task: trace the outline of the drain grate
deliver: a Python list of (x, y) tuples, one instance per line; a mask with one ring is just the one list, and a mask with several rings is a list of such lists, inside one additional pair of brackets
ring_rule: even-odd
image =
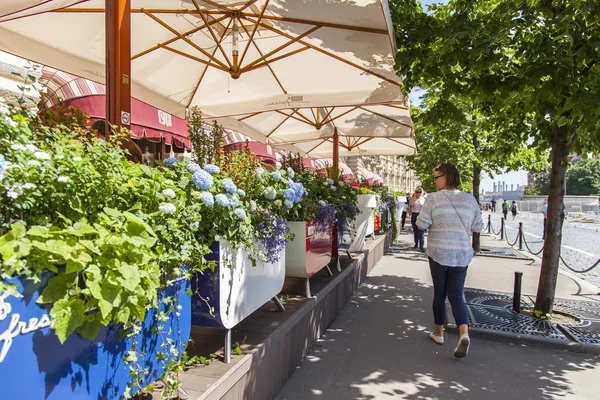
[(590, 321), (584, 321), (584, 324), (576, 325), (572, 325), (560, 324), (560, 326), (566, 333), (572, 337), (578, 342), (584, 344), (600, 345), (600, 322)]
[(496, 307), (490, 307), (475, 305), (470, 305), (469, 308), (472, 325), (473, 327), (520, 334), (556, 339), (565, 341), (569, 340), (554, 325), (548, 322), (535, 319), (528, 316), (516, 313), (509, 309)]
[[(508, 293), (487, 291), (479, 289), (465, 288), (464, 294), (468, 309), (472, 326), (478, 328), (554, 339), (567, 342), (574, 341), (584, 344), (600, 345), (600, 302), (559, 299), (555, 300), (555, 311), (572, 316), (580, 322), (576, 324), (560, 324), (556, 325), (548, 321), (539, 320), (525, 314), (519, 314), (512, 311), (512, 294)], [(521, 300), (522, 307), (533, 307), (535, 300), (534, 296), (523, 296)]]
[(481, 252), (476, 254), (479, 256), (485, 256), (500, 257), (523, 258), (522, 256), (515, 252), (510, 248), (502, 247), (486, 246), (481, 248)]

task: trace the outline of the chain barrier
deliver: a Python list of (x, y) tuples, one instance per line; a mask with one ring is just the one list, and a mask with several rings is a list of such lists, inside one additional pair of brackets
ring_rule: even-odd
[(566, 268), (576, 273), (586, 273), (590, 271), (600, 264), (600, 259), (595, 262), (592, 266), (586, 269), (582, 270), (577, 270), (573, 268), (569, 265), (566, 262), (562, 257), (562, 255), (559, 255), (560, 261), (562, 261), (562, 262)]
[(494, 230), (493, 225), (490, 219), (489, 223), (489, 227), (490, 227), (493, 234), (496, 235), (500, 235), (501, 231), (501, 230), (497, 232)]
[[(524, 244), (528, 252), (535, 256), (540, 255), (543, 251), (545, 247), (545, 241), (542, 241), (543, 245), (539, 251), (535, 252), (531, 249), (524, 233), (521, 230), (517, 235), (514, 242), (511, 244), (508, 238), (508, 236), (505, 231), (504, 238), (509, 246), (514, 247), (518, 241), (520, 235)], [(593, 265), (588, 268), (582, 270), (578, 270), (572, 267), (563, 259), (562, 254), (558, 257), (565, 267), (573, 272), (583, 274), (589, 272), (595, 268), (600, 264), (600, 259), (597, 260)], [(502, 232), (502, 228), (498, 233), (493, 229), (493, 225), (490, 218), (488, 222), (488, 228), (490, 228), (494, 235), (499, 236)]]

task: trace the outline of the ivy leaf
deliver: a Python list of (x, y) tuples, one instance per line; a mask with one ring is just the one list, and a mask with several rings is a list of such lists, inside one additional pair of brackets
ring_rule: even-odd
[(122, 219), (123, 215), (122, 213), (114, 209), (107, 207), (106, 206), (103, 210), (105, 214), (115, 219), (120, 220)]
[(141, 164), (140, 167), (142, 171), (143, 171), (145, 175), (151, 178), (153, 177), (153, 174), (150, 168), (147, 166), (143, 164)]
[(40, 237), (42, 238), (46, 238), (53, 237), (51, 236), (49, 228), (42, 226), (33, 226), (27, 231), (27, 235), (32, 236)]
[(71, 334), (84, 323), (84, 315), (85, 309), (83, 300), (77, 298), (73, 299), (65, 299), (57, 301), (50, 312), (53, 325), (56, 334), (61, 344), (65, 342), (69, 335)]
[(21, 222), (11, 225), (11, 231), (0, 238), (0, 254), (5, 262), (6, 262), (13, 257), (20, 258), (27, 256), (29, 254), (31, 246), (29, 240), (25, 239), (26, 229), (24, 223)]
[[(134, 303), (130, 304), (130, 314), (135, 318), (139, 320), (143, 320), (145, 318), (146, 308), (145, 309), (146, 299), (143, 297), (138, 297), (138, 301)], [(131, 297), (129, 300), (131, 301)]]
[(36, 302), (39, 304), (48, 304), (56, 302), (67, 297), (69, 290), (75, 285), (77, 276), (76, 274), (66, 273), (61, 273), (49, 279), (47, 284), (42, 293)]
[(70, 260), (68, 260), (66, 264), (66, 274), (68, 274), (82, 271), (84, 268), (84, 264)]
[(144, 227), (147, 232), (156, 237), (156, 234), (152, 229), (145, 221), (133, 214), (128, 212), (124, 212), (123, 215), (130, 222), (136, 223)]
[(68, 228), (67, 231), (71, 234), (77, 236), (84, 236), (90, 234), (96, 234), (97, 232), (93, 227), (86, 223), (78, 222), (73, 225), (73, 226)]
[(115, 318), (115, 322), (120, 323), (126, 324), (129, 320), (130, 316), (130, 309), (126, 307), (119, 309)]
[(123, 277), (119, 280), (125, 288), (133, 292), (135, 292), (139, 285), (141, 280), (140, 275), (136, 267), (132, 265), (122, 262), (120, 266), (119, 271)]
[(60, 256), (66, 260), (72, 258), (73, 247), (69, 245), (63, 240), (47, 240), (45, 243), (39, 242), (34, 243), (34, 246), (44, 251)]

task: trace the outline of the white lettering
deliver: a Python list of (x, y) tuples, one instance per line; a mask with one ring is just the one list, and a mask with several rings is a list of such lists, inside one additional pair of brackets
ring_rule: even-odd
[[(24, 335), (51, 326), (51, 320), (47, 314), (43, 314), (41, 318), (31, 318), (26, 322), (21, 320), (20, 314), (16, 313), (11, 315), (11, 318), (8, 327), (4, 332), (0, 333), (0, 363), (2, 363), (11, 347), (13, 342), (13, 339), (20, 335)], [(11, 313), (12, 309), (10, 304), (4, 301), (5, 297), (0, 296), (0, 321), (5, 320)]]
[(159, 110), (158, 111), (158, 119), (160, 124), (164, 126), (171, 127), (172, 125), (172, 120), (171, 115), (163, 111)]

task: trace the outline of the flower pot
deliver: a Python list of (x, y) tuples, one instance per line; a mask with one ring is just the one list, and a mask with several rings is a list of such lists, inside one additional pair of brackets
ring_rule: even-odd
[(352, 252), (360, 252), (364, 251), (365, 243), (365, 238), (370, 235), (373, 235), (375, 231), (375, 218), (372, 214), (372, 209), (378, 206), (375, 195), (365, 194), (360, 194), (358, 197), (358, 205), (360, 212), (356, 217), (355, 223), (356, 233), (350, 246), (349, 251)]
[[(62, 345), (50, 327), (49, 307), (37, 304), (36, 301), (51, 275), (43, 276), (42, 282), (35, 284), (28, 280), (13, 278), (8, 282), (17, 283), (19, 292), (23, 294), (22, 299), (4, 295), (0, 298), (0, 375), (2, 379), (2, 399), (34, 399), (57, 400), (80, 399), (121, 399), (130, 379), (130, 365), (122, 360), (137, 342), (138, 364), (143, 368), (148, 368), (148, 375), (141, 383), (147, 385), (160, 378), (164, 373), (171, 357), (168, 350), (171, 339), (181, 355), (188, 342), (191, 328), (190, 313), (190, 298), (186, 291), (190, 282), (182, 280), (163, 290), (159, 296), (174, 296), (181, 307), (179, 318), (173, 312), (158, 335), (152, 329), (159, 327), (155, 319), (156, 310), (148, 311), (141, 332), (134, 338), (121, 338), (123, 331), (120, 325), (112, 324), (102, 328), (93, 342), (77, 334), (71, 335)], [(156, 355), (160, 352), (166, 352), (167, 358), (161, 361)], [(161, 311), (166, 311), (169, 307), (161, 304)]]
[(314, 222), (302, 221), (300, 222), (288, 222), (288, 226), (294, 235), (294, 239), (286, 245), (285, 272), (286, 277), (306, 278), (307, 297), (311, 297), (309, 278), (330, 264), (332, 256), (332, 227), (324, 231), (317, 229), (317, 225)]
[(205, 258), (218, 262), (214, 272), (208, 270), (203, 273), (197, 273), (192, 279), (192, 287), (195, 293), (200, 293), (208, 302), (213, 309), (213, 316), (205, 301), (195, 294), (192, 299), (192, 325), (231, 329), (278, 294), (283, 287), (285, 276), (285, 248), (278, 263), (265, 263), (257, 262), (255, 268), (250, 260), (246, 251), (242, 249), (234, 249), (227, 241), (213, 242), (211, 247), (212, 253)]

